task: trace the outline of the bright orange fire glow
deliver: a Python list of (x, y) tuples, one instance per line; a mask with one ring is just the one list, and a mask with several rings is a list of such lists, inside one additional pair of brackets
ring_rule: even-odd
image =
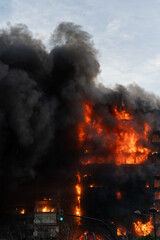
[(100, 188), (104, 186), (101, 185), (92, 184), (88, 186), (91, 188)]
[(124, 110), (119, 111), (118, 112), (117, 107), (115, 107), (114, 110), (115, 115), (118, 120), (128, 120), (132, 119), (132, 116)]
[(84, 179), (85, 178), (89, 176), (86, 174), (83, 175)]
[(145, 236), (152, 233), (152, 232), (154, 228), (152, 222), (152, 218), (150, 218), (150, 221), (146, 223), (142, 223), (142, 221), (138, 221), (133, 223), (134, 225), (134, 229), (137, 235), (141, 236)]
[(79, 173), (77, 173), (77, 176), (76, 174), (78, 180), (78, 184), (75, 186), (76, 190), (77, 199), (77, 203), (75, 211), (75, 214), (79, 216), (81, 215), (81, 209), (80, 205), (81, 197), (81, 184), (80, 186), (81, 181), (81, 177)]
[(81, 188), (79, 184), (77, 184), (76, 187), (76, 191), (78, 195), (81, 195)]
[(126, 231), (124, 227), (118, 227), (117, 230), (117, 236), (126, 236)]
[(25, 209), (22, 209), (16, 208), (17, 213), (21, 214), (25, 214), (26, 213)]
[(55, 212), (55, 209), (53, 208), (49, 208), (48, 206), (44, 206), (41, 211), (45, 213), (46, 212)]
[(94, 137), (101, 140), (103, 149), (106, 149), (106, 153), (109, 150), (114, 157), (116, 165), (127, 164), (142, 164), (148, 158), (148, 154), (152, 151), (147, 147), (148, 136), (150, 129), (149, 125), (146, 123), (141, 123), (141, 126), (137, 125), (137, 123), (133, 120), (133, 116), (124, 110), (118, 110), (116, 106), (113, 111), (113, 115), (117, 120), (117, 124), (115, 128), (111, 130), (108, 126), (104, 125), (103, 120), (100, 116), (95, 114), (93, 111), (93, 105), (88, 102), (84, 104), (84, 122), (78, 125), (78, 136), (80, 148), (82, 148), (84, 155), (81, 160), (81, 164), (92, 164), (96, 163), (101, 164), (108, 162), (108, 156), (103, 153), (103, 157), (102, 155), (96, 156), (93, 154), (94, 150), (90, 143)]
[(80, 206), (76, 206), (76, 215), (80, 216), (81, 215), (81, 211)]
[(147, 158), (150, 151), (151, 150), (146, 147), (141, 146), (143, 145), (138, 144), (141, 138), (141, 134), (142, 134), (143, 138), (143, 142), (144, 140), (147, 144), (147, 140), (148, 142), (147, 134), (150, 128), (149, 127), (147, 123), (144, 124), (144, 129), (142, 133), (140, 134), (136, 132), (136, 131), (132, 125), (131, 126), (130, 121), (124, 122), (123, 121), (119, 123), (118, 128), (118, 132), (115, 132), (116, 138), (117, 136), (116, 145), (116, 151), (115, 149), (116, 155), (116, 163), (117, 165), (124, 164), (142, 164)]
[(25, 209), (21, 209), (20, 212), (21, 214), (25, 214)]
[[(92, 107), (91, 104), (85, 104), (85, 112), (84, 123), (79, 125), (79, 129), (78, 134), (79, 141), (81, 144), (84, 140), (85, 141), (86, 136), (85, 129), (87, 126), (88, 125), (91, 123)], [(86, 150), (87, 152), (87, 149)]]

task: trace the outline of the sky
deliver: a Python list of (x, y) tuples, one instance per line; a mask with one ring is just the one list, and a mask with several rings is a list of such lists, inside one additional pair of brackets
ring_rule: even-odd
[(121, 84), (126, 86), (130, 84), (137, 84), (146, 90), (160, 96), (160, 0), (74, 0), (0, 0), (0, 28), (6, 28), (10, 23), (12, 26), (19, 23), (26, 24), (33, 33), (34, 37), (41, 39), (49, 50), (50, 44), (49, 40), (55, 28), (62, 22), (73, 22), (74, 24), (81, 25), (84, 30), (91, 34), (95, 47), (98, 51), (98, 57), (101, 67), (101, 73), (96, 80), (107, 87), (113, 87), (117, 84)]

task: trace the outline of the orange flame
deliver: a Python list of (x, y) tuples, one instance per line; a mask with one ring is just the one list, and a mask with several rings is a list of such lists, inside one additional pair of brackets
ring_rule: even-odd
[(138, 221), (133, 223), (134, 225), (134, 229), (137, 235), (141, 236), (145, 236), (152, 233), (152, 232), (154, 228), (152, 223), (152, 219), (150, 216), (150, 221), (146, 223), (142, 223), (142, 221)]
[(124, 110), (119, 111), (118, 112), (117, 107), (115, 107), (114, 110), (115, 115), (118, 120), (128, 120), (132, 119), (132, 116)]
[[(75, 214), (79, 216), (81, 215), (81, 209), (80, 205), (81, 199), (81, 184), (80, 186), (81, 181), (81, 177), (79, 173), (77, 173), (77, 176), (76, 174), (78, 180), (78, 184), (75, 186), (76, 190), (77, 199), (77, 203), (75, 211)], [(80, 225), (80, 221), (78, 218), (78, 222)]]
[(49, 206), (44, 206), (41, 211), (41, 212), (45, 212), (43, 213), (48, 212), (55, 212), (55, 209), (53, 208), (47, 207)]
[(88, 186), (90, 187), (88, 188), (100, 188), (104, 186), (101, 185), (92, 184)]
[(21, 208), (23, 209), (16, 208), (17, 213), (21, 214), (25, 214), (26, 213), (25, 209)]
[(81, 188), (79, 184), (77, 184), (76, 187), (76, 191), (79, 197), (81, 194)]
[(20, 212), (20, 214), (25, 214), (25, 209), (21, 209)]
[(124, 121), (120, 122), (118, 126), (118, 130), (115, 134), (117, 138), (116, 141), (116, 151), (115, 149), (116, 155), (116, 163), (117, 165), (124, 164), (142, 164), (147, 158), (150, 151), (151, 150), (146, 147), (141, 146), (139, 143), (141, 136), (143, 136), (143, 140), (146, 144), (148, 140), (148, 137), (147, 139), (149, 129), (150, 129), (147, 123), (144, 124), (144, 129), (142, 133), (142, 135), (136, 132), (136, 131), (130, 123), (130, 122), (127, 121), (123, 122)]
[(83, 175), (84, 179), (85, 178), (89, 176), (86, 174)]
[(126, 231), (124, 227), (118, 227), (117, 230), (117, 236), (126, 236)]
[(79, 125), (78, 138), (80, 143), (84, 142), (86, 137), (86, 134), (85, 129), (87, 126), (88, 125), (91, 123), (92, 107), (91, 104), (87, 103), (89, 104), (85, 104), (85, 110), (84, 123), (83, 123)]
[[(92, 146), (86, 144), (87, 142), (91, 142), (94, 136), (98, 136), (102, 142), (102, 147), (105, 149), (109, 148), (109, 151), (114, 153), (115, 158), (115, 162), (117, 165), (124, 164), (142, 164), (148, 158), (148, 154), (152, 151), (146, 147), (148, 139), (148, 136), (150, 129), (149, 125), (146, 123), (140, 125), (142, 126), (136, 125), (136, 121), (133, 121), (133, 116), (124, 110), (118, 110), (117, 107), (114, 108), (113, 113), (114, 117), (118, 120), (117, 125), (112, 131), (107, 127), (109, 126), (104, 125), (101, 117), (93, 113), (93, 105), (88, 102), (84, 104), (84, 122), (79, 125), (78, 130), (78, 134), (79, 144), (83, 151), (84, 155), (80, 162), (83, 164), (92, 164), (96, 163), (100, 164), (105, 163), (108, 159), (108, 157), (102, 156), (97, 157), (93, 155), (93, 151)], [(136, 127), (138, 130), (137, 132)]]

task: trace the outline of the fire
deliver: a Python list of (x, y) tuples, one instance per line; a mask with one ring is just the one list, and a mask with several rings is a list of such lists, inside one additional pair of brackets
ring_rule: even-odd
[(115, 115), (118, 120), (128, 120), (132, 119), (132, 116), (124, 110), (119, 111), (118, 112), (117, 107), (115, 107), (114, 110)]
[(79, 184), (77, 184), (76, 187), (76, 191), (79, 197), (81, 194), (81, 188)]
[(92, 184), (88, 186), (90, 187), (88, 188), (100, 188), (104, 186), (101, 185)]
[(42, 208), (42, 212), (50, 212), (50, 209), (46, 208), (48, 207), (46, 206)]
[(81, 162), (81, 163), (87, 165), (87, 164), (98, 163), (103, 163), (105, 162), (105, 158), (100, 156), (97, 160), (97, 157), (95, 156), (90, 156), (91, 153), (92, 155), (92, 147), (88, 146), (87, 141), (91, 142), (93, 138), (93, 135), (100, 137), (103, 139), (104, 146), (102, 147), (105, 147), (107, 143), (106, 139), (107, 137), (106, 131), (103, 126), (101, 122), (102, 122), (102, 119), (98, 116), (97, 115), (95, 120), (93, 120), (93, 105), (90, 103), (88, 102), (84, 104), (84, 122), (78, 125), (78, 136), (79, 144), (80, 148), (82, 148), (85, 155), (85, 161), (82, 157)]
[(25, 214), (26, 212), (24, 208), (21, 209), (17, 208), (16, 209), (17, 213), (21, 214)]
[(20, 212), (21, 214), (25, 214), (25, 209), (21, 209)]
[(55, 212), (55, 209), (53, 208), (47, 207), (49, 206), (44, 206), (41, 211), (45, 213), (46, 212)]
[(78, 180), (78, 184), (75, 186), (76, 190), (77, 200), (77, 204), (75, 212), (76, 215), (80, 216), (81, 214), (80, 202), (81, 200), (81, 184), (80, 186), (81, 181), (81, 177), (79, 173), (77, 173), (77, 175), (76, 175)]
[[(134, 120), (132, 115), (125, 110), (119, 110), (116, 106), (113, 110), (113, 117), (116, 118), (117, 124), (115, 128), (111, 130), (108, 126), (104, 125), (102, 117), (94, 113), (93, 106), (92, 104), (88, 102), (84, 104), (84, 122), (79, 125), (78, 129), (78, 133), (79, 145), (82, 150), (83, 148), (83, 156), (81, 160), (81, 164), (92, 164), (96, 163), (101, 164), (108, 162), (107, 151), (111, 152), (115, 159), (115, 163), (118, 165), (125, 164), (141, 164), (148, 158), (148, 154), (152, 151), (147, 147), (148, 136), (150, 129), (149, 125), (146, 123), (141, 123), (141, 126), (137, 125), (137, 124)], [(102, 142), (102, 148), (106, 150), (106, 156), (99, 155), (98, 157), (93, 154), (94, 150), (91, 144), (94, 137), (98, 139)]]
[(83, 175), (84, 179), (85, 178), (89, 176), (86, 174)]
[[(85, 104), (85, 112), (84, 123), (79, 125), (79, 129), (78, 134), (79, 141), (81, 144), (84, 140), (85, 142), (86, 134), (85, 129), (87, 126), (88, 125), (91, 123), (92, 109), (92, 108), (91, 104)], [(87, 149), (86, 150), (87, 152)]]
[(80, 206), (76, 206), (76, 215), (80, 216), (81, 215), (81, 211)]
[[(139, 144), (141, 138), (141, 134), (137, 133), (132, 124), (130, 121), (124, 121), (122, 120), (118, 125), (118, 131), (115, 131), (116, 138), (116, 150), (115, 148), (116, 156), (116, 163), (117, 165), (124, 164), (142, 164), (146, 159), (147, 161), (148, 154), (150, 153), (150, 149)], [(143, 140), (146, 144), (148, 140), (148, 132), (150, 128), (149, 127), (147, 123), (145, 123), (143, 127), (142, 136), (143, 136)]]
[(142, 223), (142, 221), (138, 221), (133, 223), (134, 225), (134, 229), (137, 235), (141, 236), (145, 236), (152, 233), (152, 232), (154, 228), (152, 223), (152, 219), (150, 216), (150, 221), (146, 223)]
[(158, 152), (152, 152), (152, 155), (154, 155), (158, 154)]
[(117, 236), (126, 236), (126, 231), (124, 227), (118, 227), (117, 230)]
[[(128, 164), (143, 164), (148, 158), (148, 156), (151, 151), (148, 147), (148, 136), (151, 129), (147, 122), (138, 123), (133, 114), (131, 114), (128, 110), (124, 109), (120, 109), (117, 107), (110, 109), (110, 112), (112, 112), (111, 120), (115, 123), (111, 126), (107, 123), (108, 119), (98, 114), (98, 111), (93, 104), (89, 102), (85, 102), (82, 106), (84, 114), (84, 118), (82, 122), (78, 125), (78, 137), (79, 147), (81, 151), (82, 155), (80, 160), (83, 165), (92, 164), (98, 164), (113, 163), (117, 165)], [(151, 221), (144, 224), (140, 221), (134, 223), (135, 232), (140, 235), (140, 234), (145, 235), (149, 234), (153, 228)], [(76, 212), (77, 216), (81, 214), (80, 202), (81, 196), (81, 179), (79, 174), (77, 174), (78, 182), (76, 186), (77, 201)], [(120, 226), (117, 230), (117, 235), (126, 235), (125, 229)], [(121, 200), (122, 196), (121, 192), (117, 191), (116, 196), (117, 200)], [(92, 188), (96, 187), (95, 183), (88, 186)], [(146, 183), (146, 188), (150, 187)], [(106, 115), (108, 112), (109, 110), (106, 110)], [(87, 177), (87, 174), (82, 176)]]

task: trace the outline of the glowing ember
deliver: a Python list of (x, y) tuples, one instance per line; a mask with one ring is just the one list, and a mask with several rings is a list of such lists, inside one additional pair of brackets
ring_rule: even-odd
[(158, 152), (152, 152), (152, 155), (154, 155), (158, 154)]
[(117, 192), (117, 197), (116, 195), (117, 199), (117, 200), (121, 200), (122, 197), (121, 192)]
[(85, 178), (89, 176), (86, 174), (83, 175), (84, 179)]
[(124, 227), (118, 227), (117, 230), (117, 236), (126, 236), (126, 231)]
[(134, 225), (134, 229), (137, 235), (141, 236), (145, 236), (152, 233), (152, 232), (154, 228), (152, 224), (152, 220), (150, 217), (150, 221), (146, 223), (142, 223), (142, 221), (138, 221), (133, 223)]
[(93, 188), (97, 188), (104, 187), (102, 185), (98, 185), (92, 184), (88, 187)]

